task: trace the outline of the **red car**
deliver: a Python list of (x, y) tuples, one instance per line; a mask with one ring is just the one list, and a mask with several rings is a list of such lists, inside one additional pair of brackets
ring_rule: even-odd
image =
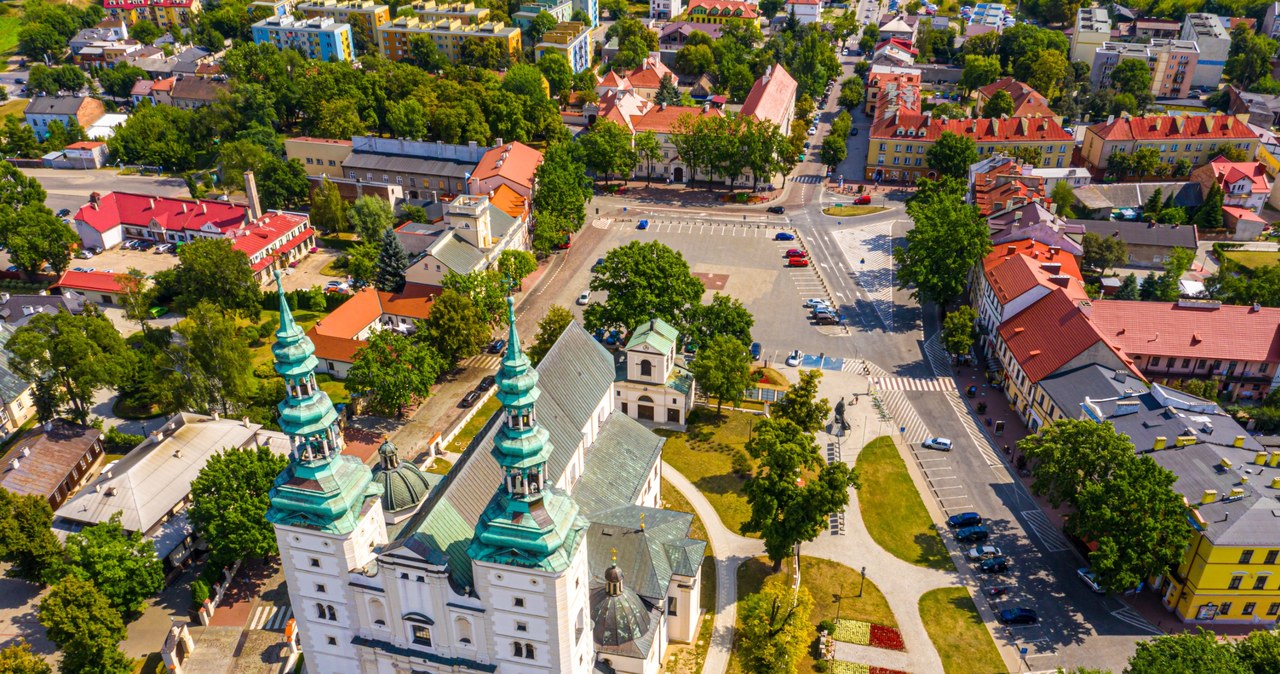
[(788, 266), (795, 267), (805, 267), (809, 266), (809, 260), (804, 257), (788, 257)]
[(786, 258), (807, 258), (807, 254), (805, 251), (798, 249), (789, 249), (786, 253)]
[(863, 195), (858, 197), (854, 200), (855, 205), (867, 205), (871, 203), (871, 197), (868, 195)]

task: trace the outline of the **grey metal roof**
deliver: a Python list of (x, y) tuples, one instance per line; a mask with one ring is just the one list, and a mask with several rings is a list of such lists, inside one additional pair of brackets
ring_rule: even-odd
[(1129, 245), (1140, 245), (1162, 247), (1181, 247), (1194, 249), (1197, 245), (1197, 236), (1196, 227), (1192, 225), (1177, 226), (1169, 225), (1154, 225), (1143, 222), (1130, 221), (1071, 220), (1067, 223), (1082, 225), (1086, 231), (1105, 237), (1117, 237)]
[[(1280, 544), (1280, 527), (1276, 524), (1280, 513), (1280, 503), (1259, 491), (1253, 484), (1240, 482), (1243, 476), (1260, 481), (1272, 477), (1266, 474), (1280, 475), (1280, 470), (1233, 461), (1234, 467), (1229, 469), (1222, 466), (1223, 448), (1204, 444), (1197, 444), (1178, 449), (1153, 452), (1148, 456), (1179, 477), (1173, 488), (1186, 497), (1205, 522), (1204, 535), (1216, 545), (1274, 547)], [(1200, 503), (1205, 490), (1215, 490), (1215, 500), (1209, 503)], [(1240, 497), (1230, 497), (1233, 489), (1242, 489)]]
[(1079, 418), (1081, 414), (1081, 406), (1087, 397), (1095, 399), (1122, 396), (1128, 391), (1136, 393), (1144, 393), (1148, 391), (1147, 384), (1127, 371), (1122, 371), (1123, 380), (1119, 380), (1115, 370), (1096, 364), (1090, 364), (1068, 370), (1061, 371), (1043, 379), (1039, 384), (1059, 410), (1068, 418)]
[(1166, 201), (1172, 197), (1174, 206), (1191, 207), (1200, 205), (1203, 201), (1200, 184), (1183, 181), (1181, 182), (1150, 182), (1138, 183), (1090, 184), (1075, 189), (1074, 196), (1086, 209), (1093, 210), (1111, 208), (1140, 208), (1157, 189), (1161, 190), (1163, 197)]
[(475, 165), (432, 159), (426, 159), (417, 157), (374, 153), (352, 152), (343, 163), (343, 169), (403, 173), (433, 176), (444, 176), (463, 180)]
[(24, 110), (25, 115), (36, 114), (70, 116), (75, 116), (88, 98), (75, 96), (47, 96), (38, 96), (30, 100)]
[(583, 474), (575, 487), (573, 495), (583, 514), (590, 518), (592, 514), (635, 503), (644, 490), (649, 471), (659, 458), (665, 439), (655, 434), (635, 420), (623, 414), (615, 413), (607, 418), (593, 447), (593, 451), (586, 456)]
[(11, 402), (22, 396), (32, 384), (14, 372), (9, 365), (10, 352), (5, 347), (17, 328), (4, 322), (0, 327), (0, 396), (6, 402)]
[[(615, 553), (618, 567), (623, 572), (627, 585), (644, 598), (655, 603), (664, 601), (672, 578), (676, 571), (687, 571), (689, 566), (685, 559), (695, 556), (699, 565), (705, 552), (705, 541), (690, 541), (688, 535), (694, 516), (688, 513), (629, 505), (594, 515), (588, 534), (588, 562), (593, 580), (603, 582), (605, 571), (612, 566)], [(680, 569), (673, 568), (673, 555), (668, 552), (671, 545), (680, 548), (674, 556)]]
[(461, 274), (465, 274), (477, 269), (484, 258), (483, 252), (464, 239), (454, 231), (449, 231), (437, 240), (429, 250), (430, 254), (455, 272)]
[(0, 319), (5, 323), (14, 327), (20, 327), (30, 321), (35, 315), (60, 311), (66, 311), (72, 314), (78, 315), (83, 312), (84, 303), (83, 296), (51, 295), (9, 295), (7, 300), (0, 301)]

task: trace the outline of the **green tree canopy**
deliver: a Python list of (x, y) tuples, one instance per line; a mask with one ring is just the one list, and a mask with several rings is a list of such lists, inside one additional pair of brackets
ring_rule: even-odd
[(660, 318), (675, 326), (687, 324), (686, 317), (691, 307), (699, 303), (704, 290), (702, 282), (691, 274), (688, 264), (680, 253), (659, 242), (632, 242), (610, 250), (593, 276), (589, 287), (592, 292), (608, 292), (607, 301), (589, 305), (583, 313), (587, 329), (607, 328), (629, 330), (651, 318)]
[(30, 644), (23, 640), (20, 641), (0, 650), (0, 671), (10, 674), (52, 674), (53, 670), (45, 660), (32, 652)]
[(697, 344), (708, 344), (714, 337), (723, 335), (732, 337), (741, 343), (749, 345), (752, 341), (751, 330), (754, 324), (754, 318), (739, 300), (716, 292), (709, 304), (695, 304), (690, 306), (687, 312), (687, 323), (682, 331)]
[(86, 581), (95, 583), (113, 609), (127, 616), (140, 613), (147, 599), (159, 592), (164, 587), (164, 570), (153, 543), (138, 532), (127, 533), (120, 524), (121, 515), (117, 511), (108, 521), (68, 535), (65, 547), (65, 572)]
[(995, 92), (982, 108), (982, 116), (985, 118), (999, 118), (1003, 116), (1011, 116), (1014, 111), (1014, 103), (1010, 94), (1006, 91), (1002, 89)]
[(1202, 672), (1213, 672), (1217, 674), (1252, 674), (1249, 668), (1242, 663), (1229, 645), (1221, 644), (1213, 633), (1201, 628), (1197, 634), (1189, 633), (1161, 636), (1151, 640), (1139, 642), (1135, 653), (1130, 659), (1124, 674), (1190, 674)]
[(535, 365), (542, 360), (554, 344), (573, 321), (573, 314), (567, 309), (558, 305), (551, 305), (539, 323), (534, 344), (525, 351), (527, 355)]
[(1108, 269), (1122, 265), (1128, 260), (1128, 254), (1127, 247), (1124, 241), (1115, 237), (1102, 237), (1095, 233), (1089, 232), (1083, 236), (1082, 243), (1083, 252), (1080, 260), (1086, 268), (1105, 274)]
[(976, 145), (972, 138), (949, 132), (943, 132), (939, 138), (928, 150), (926, 154), (926, 163), (943, 177), (963, 178), (967, 175), (969, 166), (978, 161)]
[(521, 287), (523, 280), (537, 270), (537, 260), (535, 256), (527, 251), (508, 249), (500, 253), (496, 266), (501, 276), (514, 284), (517, 288)]
[(348, 220), (354, 230), (364, 241), (376, 241), (381, 240), (385, 232), (395, 224), (395, 215), (389, 202), (379, 197), (373, 196), (363, 196), (352, 203), (347, 214)]
[(960, 86), (963, 90), (971, 92), (994, 82), (1000, 76), (1001, 68), (999, 57), (994, 56), (969, 55), (965, 58), (960, 81)]
[(765, 580), (761, 591), (742, 600), (739, 611), (741, 620), (739, 652), (743, 668), (750, 674), (795, 674), (805, 651), (812, 639), (812, 629), (809, 616), (813, 605), (813, 598), (803, 585), (794, 593), (782, 574), (775, 574)]
[(1127, 436), (1118, 433), (1110, 423), (1098, 424), (1088, 420), (1060, 419), (1045, 425), (1039, 434), (1028, 436), (1017, 442), (1017, 447), (1034, 465), (1032, 490), (1035, 494), (1045, 497), (1056, 508), (1066, 503), (1074, 506), (1085, 485), (1105, 481), (1134, 454), (1134, 446)]
[(349, 390), (364, 392), (373, 412), (384, 416), (402, 418), (405, 409), (415, 398), (427, 398), (430, 388), (447, 365), (433, 347), (393, 330), (378, 330), (371, 335), (366, 345), (357, 352), (353, 364), (348, 373), (347, 384)]
[(172, 278), (173, 287), (169, 290), (179, 310), (187, 311), (205, 300), (226, 312), (242, 315), (256, 316), (261, 306), (261, 292), (248, 258), (242, 251), (234, 249), (231, 239), (200, 239), (184, 244), (178, 251), (179, 263)]
[(911, 295), (920, 301), (942, 304), (960, 295), (964, 288), (967, 275), (974, 265), (978, 264), (991, 248), (989, 229), (975, 205), (963, 203), (963, 182), (945, 178), (941, 183), (925, 180), (920, 181), (920, 188), (908, 203), (907, 211), (916, 224), (906, 235), (907, 246), (894, 249), (894, 261), (899, 266), (898, 281), (901, 287), (915, 286)]
[(598, 175), (602, 175), (607, 183), (615, 174), (624, 177), (630, 176), (637, 166), (638, 160), (636, 153), (631, 144), (631, 132), (609, 119), (598, 119), (590, 131), (582, 136), (579, 141), (584, 149), (587, 167)]
[(943, 324), (942, 342), (947, 352), (955, 356), (959, 356), (969, 353), (974, 343), (975, 323), (978, 317), (977, 312), (971, 307), (967, 305), (962, 305), (955, 310), (946, 314)]
[(432, 347), (439, 355), (448, 368), (456, 366), (460, 361), (478, 354), (489, 340), (489, 316), (477, 307), (468, 296), (447, 288), (443, 293), (435, 298), (430, 315), (418, 323), (418, 331), (414, 338)]
[(551, 216), (559, 226), (569, 225), (567, 232), (576, 232), (585, 223), (585, 204), (591, 199), (592, 193), (591, 179), (587, 177), (582, 147), (575, 143), (560, 143), (549, 148), (544, 154), (544, 159), (535, 172), (535, 189), (531, 198), (536, 220)]
[(187, 514), (196, 531), (209, 545), (210, 563), (227, 567), (238, 560), (263, 557), (276, 553), (277, 547), (273, 526), (265, 517), (270, 505), (269, 494), (275, 479), (288, 466), (288, 458), (261, 446), (252, 448), (228, 448), (212, 456), (192, 483), (192, 503)]
[(826, 398), (818, 398), (818, 388), (823, 374), (817, 369), (799, 371), (799, 381), (790, 386), (781, 400), (774, 403), (771, 408), (771, 414), (775, 418), (789, 421), (806, 433), (814, 433), (821, 429), (831, 412), (831, 406)]
[(374, 283), (378, 290), (385, 292), (399, 292), (403, 289), (405, 282), (405, 273), (409, 265), (408, 256), (399, 239), (394, 229), (388, 227), (382, 231)]
[(172, 365), (171, 385), (174, 392), (174, 407), (193, 410), (205, 414), (217, 412), (226, 417), (250, 404), (255, 388), (255, 381), (252, 371), (244, 365), (252, 360), (248, 346), (239, 335), (235, 320), (210, 302), (203, 300), (188, 311), (187, 316), (176, 326), (176, 330), (183, 338), (169, 343), (169, 355)]
[(43, 585), (54, 581), (59, 574), (62, 557), (62, 544), (52, 532), (51, 525), (53, 514), (47, 500), (37, 495), (19, 495), (0, 488), (0, 561), (9, 565), (5, 575)]
[(90, 304), (80, 316), (63, 312), (37, 314), (25, 325), (16, 330), (5, 347), (11, 354), (9, 362), (16, 372), (31, 382), (49, 382), (56, 393), (56, 406), (64, 407), (72, 418), (82, 422), (88, 420), (89, 410), (95, 391), (117, 384), (126, 376), (132, 362), (132, 356), (114, 325), (94, 306)]
[(751, 383), (750, 376), (751, 357), (747, 347), (733, 337), (723, 336), (715, 337), (698, 351), (698, 356), (690, 366), (696, 385), (707, 395), (717, 398), (717, 414), (721, 411), (725, 401), (735, 405), (741, 401), (745, 391)]
[(336, 186), (325, 176), (312, 195), (310, 216), (312, 223), (323, 232), (346, 232), (349, 228), (347, 213), (347, 205)]
[[(65, 659), (70, 658), (82, 665), (96, 657), (116, 649), (117, 644), (126, 637), (127, 632), (120, 614), (94, 584), (75, 575), (69, 575), (57, 583), (39, 604), (38, 616), (49, 637), (63, 653), (64, 665), (60, 671), (66, 671)], [(88, 673), (92, 669), (76, 669), (72, 671)], [(117, 670), (99, 670), (115, 674)]]

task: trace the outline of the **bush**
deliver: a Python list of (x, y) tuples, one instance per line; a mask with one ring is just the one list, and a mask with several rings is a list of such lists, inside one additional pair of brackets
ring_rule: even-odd
[(830, 619), (826, 619), (819, 622), (817, 626), (818, 633), (825, 632), (829, 635), (833, 635), (835, 630), (835, 622)]
[(125, 433), (117, 430), (114, 426), (106, 431), (102, 438), (105, 452), (113, 454), (127, 453), (145, 440), (144, 436)]
[(279, 325), (279, 319), (273, 317), (266, 320), (257, 327), (257, 338), (261, 341), (265, 341), (271, 338), (278, 329)]
[(739, 475), (746, 475), (750, 473), (752, 468), (749, 456), (742, 450), (737, 450), (732, 456), (731, 463), (733, 471)]
[(271, 362), (263, 362), (254, 367), (254, 376), (259, 379), (271, 379), (277, 375)]
[(200, 607), (204, 602), (210, 598), (210, 594), (211, 588), (209, 583), (202, 579), (197, 579), (192, 582), (190, 587), (193, 606)]

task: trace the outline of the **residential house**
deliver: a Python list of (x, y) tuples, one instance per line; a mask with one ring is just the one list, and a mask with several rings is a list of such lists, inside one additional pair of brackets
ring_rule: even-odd
[(73, 47), (72, 63), (84, 69), (90, 69), (94, 67), (113, 67), (116, 63), (127, 60), (131, 56), (140, 54), (146, 47), (136, 41), (129, 40), (125, 41), (96, 41)]
[(143, 20), (153, 23), (166, 33), (171, 27), (185, 27), (194, 20), (201, 11), (202, 7), (200, 0), (103, 0), (103, 7), (107, 16), (111, 19), (122, 21), (128, 26)]
[(1068, 299), (1078, 302), (1087, 299), (1080, 270), (1075, 256), (1056, 247), (1029, 239), (996, 246), (984, 259), (970, 286), (972, 304), (978, 309), (977, 329), (987, 343), (995, 343), (996, 328), (1055, 290), (1062, 290)]
[(424, 21), (416, 16), (399, 16), (391, 21), (376, 27), (377, 39), (384, 57), (390, 60), (399, 61), (409, 56), (411, 39), (416, 36), (425, 36), (433, 41), (440, 52), (452, 63), (458, 63), (462, 56), (462, 48), (468, 38), (497, 41), (504, 50), (514, 58), (521, 53), (521, 28), (514, 26), (507, 26), (501, 21), (492, 20), (479, 24), (470, 24), (456, 18), (431, 19)]
[(760, 17), (757, 7), (752, 3), (739, 0), (690, 0), (683, 20), (695, 23), (711, 23), (722, 24), (730, 20), (757, 21)]
[(1074, 212), (1084, 219), (1106, 220), (1111, 218), (1122, 219), (1122, 211), (1132, 210), (1135, 218), (1158, 189), (1162, 202), (1189, 210), (1199, 206), (1203, 200), (1200, 186), (1193, 182), (1140, 182), (1136, 183), (1092, 183), (1075, 190), (1074, 195), (1077, 203)]
[(908, 19), (918, 19), (914, 16), (910, 17), (904, 14), (901, 13), (882, 19), (879, 29), (879, 39), (884, 40), (890, 40), (897, 39), (913, 46), (916, 36), (917, 22)]
[(899, 38), (893, 38), (880, 42), (874, 49), (871, 61), (873, 65), (879, 65), (897, 67), (910, 67), (914, 65), (919, 55), (918, 51), (908, 42)]
[(1269, 224), (1257, 213), (1248, 209), (1230, 206), (1223, 206), (1223, 226), (1230, 233), (1232, 241), (1255, 241), (1264, 234)]
[(108, 521), (118, 513), (124, 531), (140, 534), (154, 544), (157, 554), (169, 570), (181, 566), (198, 545), (185, 510), (191, 501), (191, 484), (212, 456), (229, 448), (252, 448), (264, 446), (282, 457), (292, 448), (288, 436), (244, 419), (229, 419), (179, 412), (154, 431), (139, 445), (109, 467), (54, 512), (53, 531), (60, 536)]
[(490, 194), (503, 184), (526, 199), (531, 199), (536, 172), (543, 160), (543, 153), (519, 142), (511, 142), (490, 148), (477, 161), (467, 181), (467, 193), (474, 195)]
[(328, 17), (321, 17), (299, 20), (290, 15), (268, 17), (252, 25), (252, 36), (256, 44), (270, 43), (279, 49), (292, 48), (307, 58), (324, 61), (352, 61), (355, 57), (351, 26), (345, 23), (339, 23)]
[(80, 296), (48, 294), (24, 295), (0, 292), (0, 321), (14, 329), (21, 327), (26, 324), (35, 316), (46, 313), (56, 313), (61, 311), (76, 315), (82, 314), (84, 307), (84, 299)]
[(683, 46), (693, 32), (700, 32), (705, 34), (713, 40), (720, 36), (721, 28), (720, 24), (696, 23), (685, 21), (673, 21), (662, 26), (659, 33), (659, 50), (670, 51), (677, 50)]
[(402, 293), (387, 293), (368, 286), (363, 288), (309, 330), (307, 334), (315, 346), (315, 356), (318, 361), (317, 372), (331, 375), (337, 379), (345, 379), (358, 351), (366, 345), (371, 334), (377, 330), (388, 329), (411, 335), (416, 329), (416, 321), (427, 318), (439, 289), (429, 291), (420, 287), (407, 287)]
[(1191, 172), (1190, 180), (1200, 186), (1202, 195), (1207, 195), (1214, 183), (1224, 192), (1223, 205), (1246, 209), (1258, 214), (1267, 201), (1272, 189), (1271, 181), (1260, 162), (1232, 162), (1220, 156)]
[(0, 464), (0, 487), (12, 494), (38, 496), (46, 500), (52, 509), (56, 510), (82, 486), (97, 469), (103, 455), (102, 430), (58, 418), (29, 431), (13, 443)]
[[(8, 322), (6, 316), (6, 322), (0, 326), (0, 435), (7, 437), (17, 431), (34, 416), (36, 409), (34, 399), (34, 387), (31, 382), (18, 375), (9, 364), (10, 353), (5, 347), (19, 325)], [(0, 317), (5, 315), (0, 310)]]
[(1111, 39), (1111, 22), (1106, 9), (1099, 7), (1081, 7), (1077, 11), (1073, 32), (1070, 37), (1070, 60), (1088, 63), (1092, 63), (1094, 59), (1094, 52), (1106, 42)]
[[(368, 136), (352, 137), (351, 152), (342, 165), (346, 178), (372, 183), (392, 184), (403, 188), (408, 200), (440, 202), (450, 200), (454, 195), (466, 193), (469, 174), (489, 149), (472, 141), (465, 145), (461, 145)], [(504, 145), (499, 138), (495, 145)]]
[(1032, 167), (1019, 159), (1001, 154), (995, 154), (969, 167), (967, 201), (978, 206), (980, 215), (986, 217), (1035, 202), (1050, 208), (1052, 201), (1047, 193), (1045, 180), (1031, 173)]
[(405, 271), (406, 287), (419, 286), (437, 290), (441, 288), (444, 277), (450, 273), (463, 274), (488, 268), (495, 263), (503, 249), (529, 250), (529, 230), (527, 218), (515, 217), (495, 204), (487, 195), (460, 195), (445, 206), (445, 229), (439, 231), (423, 253), (416, 256)]
[(1182, 23), (1177, 20), (1142, 17), (1130, 23), (1131, 30), (1129, 32), (1134, 39), (1178, 39), (1182, 31)]
[(1189, 94), (1200, 57), (1199, 48), (1195, 41), (1155, 39), (1148, 43), (1106, 42), (1096, 50), (1090, 72), (1091, 83), (1095, 89), (1111, 88), (1111, 73), (1118, 64), (1126, 60), (1138, 60), (1146, 65), (1151, 75), (1150, 94), (1157, 98), (1184, 98)]
[[(865, 112), (878, 118), (875, 111), (885, 106), (894, 105), (903, 110), (919, 111), (920, 100), (921, 70), (917, 68), (873, 64), (868, 74), (865, 88)], [(886, 94), (887, 98), (881, 95)]]
[(1253, 93), (1244, 91), (1233, 84), (1227, 86), (1228, 102), (1227, 112), (1233, 115), (1240, 116), (1245, 115), (1249, 124), (1265, 129), (1269, 129), (1280, 124), (1280, 96)]
[(1190, 225), (1181, 226), (1134, 221), (1067, 220), (1070, 224), (1082, 226), (1085, 231), (1103, 237), (1118, 238), (1125, 242), (1128, 254), (1125, 266), (1160, 269), (1176, 248), (1196, 250), (1198, 243), (1197, 227)]
[(822, 4), (820, 0), (786, 0), (784, 7), (784, 13), (795, 18), (800, 25), (805, 25), (819, 23), (821, 19)]
[[(678, 76), (662, 61), (659, 53), (651, 52), (638, 67), (626, 74), (624, 79), (628, 87), (645, 99), (652, 101), (659, 89), (664, 78), (670, 77), (674, 83), (678, 80)], [(604, 84), (603, 80), (600, 84)]]
[(616, 409), (625, 415), (642, 422), (683, 430), (695, 396), (695, 386), (692, 375), (679, 361), (679, 335), (677, 330), (660, 318), (655, 318), (635, 328), (631, 333), (624, 350), (624, 358), (619, 362), (615, 388)]
[(221, 96), (230, 91), (230, 86), (225, 76), (202, 77), (198, 76), (188, 76), (179, 74), (172, 87), (169, 104), (175, 107), (191, 110), (209, 105), (217, 101)]
[(343, 164), (352, 153), (352, 141), (345, 139), (331, 139), (308, 137), (291, 137), (284, 140), (285, 155), (290, 160), (296, 160), (301, 163), (309, 176), (328, 176), (332, 178), (339, 178), (344, 176)]
[(56, 121), (62, 124), (65, 129), (74, 122), (83, 129), (89, 128), (105, 114), (103, 102), (95, 98), (78, 96), (53, 95), (51, 96), (38, 96), (29, 100), (24, 109), (24, 116), (27, 125), (31, 127), (38, 140), (43, 141), (48, 135), (49, 124)]
[(649, 12), (649, 18), (653, 19), (669, 21), (678, 17), (684, 13), (685, 8), (683, 0), (655, 0), (650, 3)]
[(69, 297), (68, 302), (82, 302), (87, 301), (103, 305), (121, 306), (124, 291), (117, 278), (118, 274), (101, 271), (91, 271), (81, 272), (69, 270), (64, 272), (49, 290), (56, 290)]
[(743, 103), (740, 114), (775, 123), (784, 135), (789, 134), (794, 115), (798, 83), (781, 64), (769, 66), (761, 77), (756, 80)]
[(980, 88), (976, 92), (977, 104), (980, 111), (997, 91), (1004, 91), (1010, 95), (1013, 101), (1013, 112), (1008, 116), (1012, 118), (1040, 116), (1053, 118), (1061, 122), (1061, 117), (1051, 109), (1046, 98), (1028, 85), (1011, 77), (1004, 77), (991, 84)]
[(1181, 40), (1195, 42), (1199, 50), (1199, 59), (1191, 82), (1192, 86), (1215, 90), (1220, 84), (1230, 48), (1231, 38), (1230, 33), (1218, 16), (1210, 13), (1190, 13), (1184, 18)]
[(1081, 167), (1047, 168), (1038, 167), (1032, 169), (1032, 174), (1044, 178), (1046, 191), (1051, 194), (1058, 182), (1067, 182), (1074, 190), (1090, 184), (1092, 179), (1088, 169)]
[(574, 73), (580, 73), (590, 69), (593, 50), (592, 33), (590, 27), (582, 22), (563, 21), (542, 35), (542, 40), (535, 45), (535, 58), (540, 60), (545, 53), (558, 53), (565, 57)]
[(1160, 153), (1162, 161), (1171, 167), (1180, 159), (1187, 159), (1194, 168), (1214, 158), (1220, 146), (1231, 145), (1245, 151), (1252, 158), (1259, 144), (1258, 135), (1250, 129), (1247, 122), (1233, 115), (1214, 114), (1205, 116), (1169, 115), (1121, 116), (1086, 128), (1080, 155), (1093, 171), (1104, 172), (1113, 153), (1132, 155), (1142, 148), (1154, 148)]

